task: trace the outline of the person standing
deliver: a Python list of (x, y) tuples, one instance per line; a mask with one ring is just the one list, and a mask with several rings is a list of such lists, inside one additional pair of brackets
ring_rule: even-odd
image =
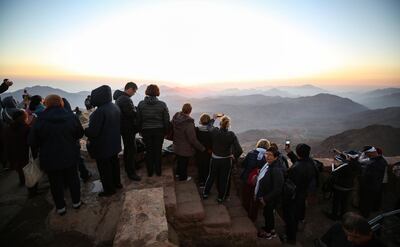
[(145, 155), (147, 173), (150, 178), (155, 172), (157, 176), (161, 176), (161, 161), (163, 140), (167, 130), (170, 125), (170, 118), (169, 111), (166, 104), (156, 97), (160, 96), (160, 91), (158, 86), (154, 84), (150, 84), (146, 89), (145, 93), (146, 95), (144, 99), (138, 103), (138, 121), (140, 129), (145, 145), (146, 152)]
[(138, 132), (137, 119), (137, 113), (134, 105), (131, 98), (137, 91), (137, 85), (133, 82), (128, 82), (125, 86), (124, 91), (116, 90), (113, 95), (116, 104), (119, 108), (121, 112), (121, 123), (120, 129), (124, 147), (123, 156), (125, 168), (128, 178), (135, 181), (140, 181), (141, 179), (136, 173), (136, 156), (137, 152), (136, 141), (136, 133)]
[(218, 203), (222, 203), (226, 198), (229, 193), (230, 185), (230, 179), (232, 167), (232, 160), (239, 158), (243, 151), (234, 132), (229, 131), (230, 123), (230, 119), (227, 115), (221, 118), (220, 124), (220, 128), (214, 128), (211, 133), (212, 133), (212, 157), (210, 163), (210, 169), (209, 174), (207, 178), (205, 187), (203, 193), (203, 199), (207, 199), (213, 184), (214, 180), (217, 179), (217, 183), (218, 197), (217, 199)]
[(103, 191), (98, 194), (101, 197), (114, 195), (117, 188), (122, 188), (120, 177), (120, 172), (118, 154), (121, 150), (120, 123), (120, 110), (116, 105), (112, 103), (111, 92), (111, 87), (104, 85), (94, 89), (91, 93), (91, 101), (92, 105), (98, 107), (90, 116), (89, 123), (89, 127), (85, 129), (85, 134), (88, 138), (87, 149), (91, 157), (96, 160), (101, 182), (103, 186)]
[(283, 208), (284, 218), (286, 224), (287, 242), (294, 244), (296, 241), (296, 235), (299, 222), (304, 224), (305, 214), (305, 203), (311, 181), (316, 177), (316, 171), (314, 161), (310, 158), (311, 146), (301, 143), (296, 146), (296, 155), (292, 152), (289, 146), (284, 147), (288, 156), (291, 160), (293, 164), (287, 171), (287, 179), (290, 179), (295, 185), (295, 198), (284, 198), (282, 203)]
[(83, 129), (81, 124), (73, 113), (64, 109), (64, 103), (61, 97), (57, 95), (48, 95), (45, 99), (45, 104), (46, 108), (40, 115), (33, 125), (28, 138), (30, 145), (39, 149), (39, 158), (41, 167), (48, 175), (50, 184), (50, 188), (56, 207), (57, 214), (64, 215), (66, 212), (66, 206), (64, 198), (64, 190), (66, 184), (69, 187), (72, 199), (73, 206), (76, 210), (81, 206), (80, 193), (80, 183), (78, 175), (77, 166), (79, 158), (79, 151), (76, 146), (77, 141), (83, 136)]
[(254, 193), (256, 201), (260, 202), (264, 206), (263, 213), (265, 220), (265, 226), (264, 231), (259, 231), (258, 237), (267, 239), (271, 239), (276, 236), (275, 227), (274, 215), (274, 211), (281, 197), (284, 180), (284, 178), (281, 161), (279, 158), (279, 153), (277, 148), (272, 146), (267, 149), (266, 155), (265, 153), (267, 163), (263, 166), (257, 178), (257, 181)]
[(187, 176), (187, 167), (190, 159), (195, 153), (195, 148), (201, 152), (205, 151), (204, 146), (197, 140), (194, 123), (194, 119), (190, 115), (192, 109), (191, 104), (187, 103), (182, 106), (182, 111), (175, 114), (172, 120), (173, 130), (173, 150), (177, 157), (177, 174), (180, 181), (190, 180), (192, 178)]
[[(2, 84), (0, 84), (0, 94), (8, 90), (9, 87), (13, 85), (13, 83), (12, 81), (8, 79), (4, 79)], [(1, 163), (2, 163), (3, 169), (7, 169), (6, 167), (6, 163), (3, 144), (0, 140), (0, 164)], [(3, 139), (2, 134), (3, 136), (3, 130), (4, 126), (2, 118), (2, 113), (3, 109), (2, 100), (0, 96), (0, 139), (1, 141)]]
[(376, 148), (372, 146), (365, 146), (363, 149), (364, 156), (368, 157), (369, 160), (365, 166), (362, 170), (360, 181), (360, 203), (359, 207), (362, 217), (368, 218), (370, 213), (374, 208), (379, 200), (382, 193), (382, 183), (384, 176), (386, 167), (388, 166), (387, 162), (382, 155), (379, 155)]

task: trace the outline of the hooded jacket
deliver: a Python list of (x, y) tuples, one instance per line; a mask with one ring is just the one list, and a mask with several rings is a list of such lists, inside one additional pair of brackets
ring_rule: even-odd
[(121, 127), (120, 125), (121, 134), (134, 134), (138, 132), (137, 119), (137, 113), (134, 105), (129, 95), (123, 91), (119, 90), (116, 90), (113, 95), (113, 99), (115, 100), (115, 103), (119, 108), (121, 112)]
[(93, 106), (97, 106), (97, 108), (90, 116), (89, 123), (89, 127), (85, 129), (85, 134), (88, 138), (87, 148), (91, 157), (95, 159), (107, 159), (114, 155), (118, 154), (121, 150), (120, 125), (120, 111), (118, 107), (111, 102), (111, 87), (104, 85), (95, 89), (91, 93), (91, 102)]
[(197, 140), (194, 123), (194, 119), (187, 115), (179, 112), (174, 115), (172, 120), (173, 130), (174, 135), (173, 136), (173, 149), (176, 154), (182, 156), (189, 157), (195, 154), (195, 149), (201, 151), (205, 150), (204, 146)]
[(162, 128), (166, 131), (170, 123), (170, 118), (168, 109), (166, 104), (162, 101), (158, 100), (158, 98), (154, 96), (146, 96), (143, 100), (139, 102), (138, 107), (138, 122), (141, 130), (147, 129)]
[(268, 169), (266, 173), (263, 178), (259, 181), (259, 189), (258, 189), (256, 197), (259, 198), (263, 198), (264, 201), (268, 203), (268, 202), (277, 201), (280, 197), (282, 194), (283, 185), (284, 181), (284, 177), (283, 172), (281, 168), (282, 167), (281, 160), (277, 159), (269, 165)]
[(42, 112), (34, 124), (30, 132), (28, 140), (29, 143), (32, 147), (39, 148), (39, 154), (40, 164), (43, 170), (50, 171), (60, 170), (71, 167), (78, 164), (79, 156), (80, 154), (76, 144), (79, 139), (83, 136), (83, 129), (81, 124), (74, 114), (60, 107), (51, 107)]
[(2, 100), (2, 104), (4, 108), (2, 112), (2, 119), (6, 124), (10, 124), (13, 120), (12, 121), (12, 117), (15, 112), (19, 111), (17, 108), (17, 103), (13, 96), (9, 96), (7, 97), (6, 97)]

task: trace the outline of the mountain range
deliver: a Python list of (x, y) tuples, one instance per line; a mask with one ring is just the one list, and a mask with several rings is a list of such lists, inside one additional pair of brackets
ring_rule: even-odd
[[(301, 141), (316, 143), (326, 138), (351, 129), (358, 129), (377, 124), (389, 125), (396, 128), (400, 127), (400, 107), (388, 107), (380, 109), (371, 109), (351, 99), (327, 93), (321, 93), (310, 96), (293, 97), (269, 96), (262, 93), (247, 95), (225, 95), (202, 97), (191, 97), (196, 92), (189, 92), (182, 88), (176, 88), (161, 86), (161, 94), (160, 99), (166, 102), (169, 107), (171, 118), (175, 112), (180, 111), (182, 105), (187, 102), (191, 102), (193, 109), (192, 116), (197, 124), (199, 117), (203, 112), (212, 113), (220, 112), (230, 116), (232, 120), (232, 130), (239, 134), (240, 140), (251, 148), (259, 138), (268, 138), (280, 144), (287, 138), (294, 142)], [(38, 94), (44, 96), (51, 94), (57, 94), (68, 99), (73, 107), (78, 106), (83, 108), (85, 97), (91, 93), (87, 91), (71, 93), (55, 88), (39, 86), (26, 88), (31, 95)], [(395, 100), (398, 88), (390, 88), (361, 94), (375, 98), (389, 99), (388, 93), (393, 94)], [(135, 105), (143, 98), (146, 85), (141, 85), (132, 99)], [(22, 99), (23, 90), (18, 90), (14, 92), (8, 92), (1, 95), (2, 98), (12, 95), (17, 99)], [(312, 86), (304, 85), (303, 90), (323, 90)], [(270, 89), (278, 92), (283, 89)]]

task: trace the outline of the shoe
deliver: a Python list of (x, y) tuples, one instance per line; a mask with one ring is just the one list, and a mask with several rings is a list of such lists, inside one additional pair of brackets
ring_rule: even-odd
[(109, 197), (115, 194), (115, 192), (110, 192), (112, 193), (108, 192), (103, 192), (105, 191), (98, 193), (98, 196), (101, 197)]
[(115, 185), (115, 188), (118, 189), (122, 189), (123, 187), (123, 185), (122, 184), (119, 184)]
[(64, 207), (65, 208), (58, 209), (56, 210), (59, 215), (62, 216), (66, 214), (66, 208)]
[(187, 181), (189, 181), (193, 178), (190, 176), (188, 176), (186, 180)]
[(220, 204), (224, 202), (224, 200), (220, 198), (217, 198), (217, 202)]
[(134, 181), (141, 181), (141, 177), (136, 174), (130, 174), (132, 175), (128, 175), (128, 178)]
[(268, 240), (271, 240), (272, 238), (272, 234), (270, 233), (268, 233), (264, 231), (260, 231), (259, 233), (258, 231), (257, 237)]
[(208, 195), (207, 194), (203, 194), (202, 198), (205, 199), (209, 198), (208, 197)]
[(73, 203), (73, 205), (72, 205), (74, 209), (79, 209), (84, 203), (81, 201), (78, 202), (80, 203)]

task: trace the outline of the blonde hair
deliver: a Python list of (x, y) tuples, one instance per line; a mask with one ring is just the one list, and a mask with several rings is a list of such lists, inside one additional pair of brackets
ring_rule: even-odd
[(256, 145), (256, 148), (263, 148), (267, 150), (269, 147), (270, 149), (271, 144), (269, 140), (265, 139), (262, 139), (258, 140), (258, 141)]
[(221, 118), (220, 123), (220, 127), (224, 129), (228, 129), (230, 127), (230, 123), (231, 119), (227, 116), (225, 116)]
[(190, 114), (192, 110), (192, 105), (191, 107), (190, 103), (185, 103), (182, 107), (182, 113), (186, 114)]
[(64, 106), (64, 102), (60, 96), (59, 95), (51, 94), (45, 98), (45, 99), (44, 103), (47, 108), (55, 107), (59, 107), (63, 108)]
[(200, 119), (199, 123), (203, 125), (207, 125), (210, 121), (211, 119), (210, 115), (206, 113), (202, 113), (200, 117)]

